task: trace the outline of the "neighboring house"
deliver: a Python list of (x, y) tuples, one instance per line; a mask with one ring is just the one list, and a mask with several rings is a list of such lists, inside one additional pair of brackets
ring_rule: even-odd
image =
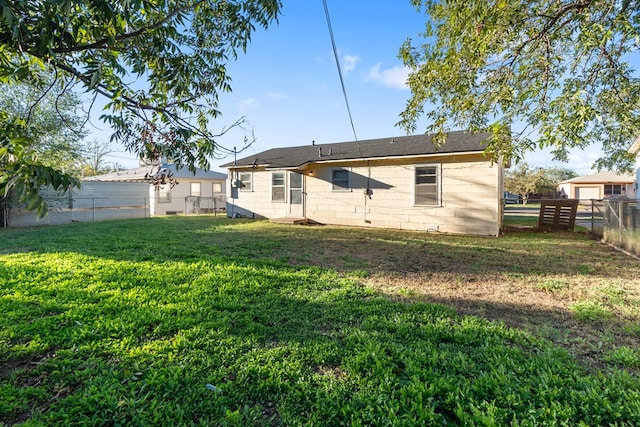
[(636, 179), (633, 175), (617, 174), (613, 172), (601, 172), (596, 174), (569, 179), (558, 183), (558, 191), (564, 191), (568, 198), (584, 200), (610, 198), (621, 198), (625, 197), (632, 198), (636, 198)]
[(272, 149), (223, 165), (228, 169), (227, 216), (238, 216), (275, 219), (280, 218), (303, 219), (325, 224), (377, 227), (483, 235), (499, 235), (503, 214), (503, 168), (482, 154), (490, 134), (474, 134), (460, 131), (449, 133), (446, 144), (435, 149), (430, 135), (422, 135)]
[[(195, 173), (185, 167), (178, 169), (172, 163), (159, 166), (145, 166), (134, 169), (125, 170), (102, 175), (85, 178), (83, 182), (83, 187), (95, 182), (109, 182), (122, 187), (123, 192), (127, 192), (125, 187), (131, 183), (144, 183), (143, 196), (149, 199), (149, 216), (183, 213), (187, 214), (196, 213), (211, 213), (224, 210), (226, 206), (225, 196), (226, 186), (226, 174), (202, 169), (197, 169)], [(168, 184), (157, 186), (149, 185), (145, 175), (156, 173), (160, 167), (171, 174), (178, 183), (173, 188)]]
[(638, 183), (640, 183), (640, 137), (637, 137), (627, 152), (636, 156), (636, 184), (634, 188), (636, 191), (636, 198), (640, 200), (640, 191), (638, 191)]

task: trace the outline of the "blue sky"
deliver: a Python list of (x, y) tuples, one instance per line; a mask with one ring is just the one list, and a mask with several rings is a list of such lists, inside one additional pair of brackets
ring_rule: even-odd
[[(333, 53), (322, 0), (285, 1), (279, 21), (267, 30), (259, 29), (253, 36), (246, 53), (240, 53), (236, 61), (227, 66), (233, 92), (220, 95), (220, 109), (224, 115), (211, 124), (211, 131), (219, 132), (240, 118), (245, 117), (247, 131), (255, 134), (256, 142), (237, 156), (241, 158), (272, 148), (319, 143), (350, 141), (354, 139)], [(356, 133), (359, 140), (405, 135), (404, 131), (395, 126), (410, 94), (404, 82), (407, 75), (397, 54), (406, 37), (416, 38), (424, 29), (426, 18), (411, 5), (409, 0), (362, 2), (339, 0), (328, 0), (328, 7)], [(532, 153), (525, 161), (536, 166), (562, 165), (583, 174), (589, 174), (590, 166), (599, 155), (598, 149), (572, 153), (569, 165), (551, 162), (548, 152)], [(120, 151), (116, 146), (110, 160), (127, 167), (137, 167), (136, 155)], [(218, 140), (226, 148), (243, 147), (244, 132), (231, 131)], [(219, 165), (234, 159), (212, 160), (212, 169), (220, 171)], [(107, 140), (108, 133), (97, 138)]]

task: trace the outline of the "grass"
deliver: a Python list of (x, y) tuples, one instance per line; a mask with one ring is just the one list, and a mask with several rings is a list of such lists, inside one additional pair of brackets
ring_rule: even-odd
[(331, 227), (295, 227), (203, 216), (159, 218), (0, 231), (0, 425), (359, 425), (611, 425), (640, 425), (640, 347), (639, 343), (640, 269), (637, 262), (579, 233), (560, 234), (520, 232), (497, 238), (439, 235), (397, 231)]

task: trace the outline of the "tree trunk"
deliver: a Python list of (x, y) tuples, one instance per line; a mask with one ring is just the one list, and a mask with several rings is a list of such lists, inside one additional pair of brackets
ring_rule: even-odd
[(2, 197), (0, 197), (0, 228), (7, 228), (9, 224), (9, 215), (8, 204), (6, 198)]

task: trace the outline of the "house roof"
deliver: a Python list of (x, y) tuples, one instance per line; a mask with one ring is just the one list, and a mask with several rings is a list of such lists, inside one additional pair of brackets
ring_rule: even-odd
[[(86, 177), (82, 180), (87, 181), (108, 181), (112, 182), (145, 181), (145, 174), (152, 173), (152, 169), (158, 166), (148, 165), (137, 168), (119, 171), (101, 175)], [(184, 167), (179, 169), (173, 164), (165, 164), (161, 166), (168, 169), (173, 173), (173, 176), (177, 179), (191, 179), (195, 178), (211, 180), (225, 180), (227, 176), (223, 173), (197, 168), (195, 173)]]
[(586, 176), (578, 177), (562, 181), (558, 184), (570, 183), (579, 184), (596, 183), (600, 184), (605, 183), (631, 183), (635, 182), (635, 178), (633, 175), (623, 174), (617, 174), (613, 172), (602, 172)]
[(437, 149), (433, 144), (431, 135), (419, 135), (383, 138), (358, 141), (277, 148), (270, 149), (232, 162), (221, 165), (221, 167), (235, 167), (258, 166), (269, 168), (295, 168), (311, 163), (351, 160), (388, 158), (475, 152), (482, 152), (486, 146), (486, 140), (492, 135), (488, 133), (473, 134), (463, 131), (448, 132), (446, 143)]

